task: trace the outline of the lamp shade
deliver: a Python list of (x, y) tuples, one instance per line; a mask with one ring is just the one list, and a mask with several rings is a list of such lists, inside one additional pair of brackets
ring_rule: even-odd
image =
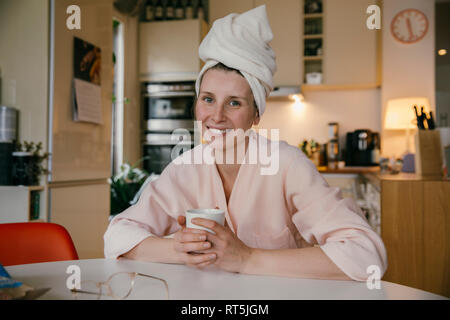
[(424, 107), (424, 112), (430, 112), (430, 104), (428, 98), (424, 97), (408, 97), (406, 98), (401, 98), (388, 100), (384, 121), (384, 129), (397, 130), (403, 130), (417, 128), (417, 124), (415, 112), (413, 107), (416, 106), (419, 114), (422, 106)]

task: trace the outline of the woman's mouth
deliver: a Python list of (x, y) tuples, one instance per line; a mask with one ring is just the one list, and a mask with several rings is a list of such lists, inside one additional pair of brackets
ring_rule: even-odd
[(210, 134), (217, 135), (224, 135), (229, 131), (233, 129), (224, 129), (212, 128), (207, 126), (206, 128), (212, 133)]

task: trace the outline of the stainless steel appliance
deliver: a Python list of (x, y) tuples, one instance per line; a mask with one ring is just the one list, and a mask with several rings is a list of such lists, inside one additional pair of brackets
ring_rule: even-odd
[(12, 177), (13, 157), (12, 155), (17, 138), (18, 114), (18, 110), (14, 108), (5, 106), (0, 106), (0, 185), (12, 185)]
[(337, 168), (338, 159), (339, 155), (339, 128), (338, 123), (334, 122), (330, 122), (329, 124), (328, 122), (329, 132), (329, 139), (327, 145), (327, 157), (328, 167), (333, 169)]
[(0, 142), (15, 142), (17, 139), (18, 111), (18, 110), (14, 108), (5, 106), (0, 106)]
[(160, 174), (164, 169), (175, 157), (192, 148), (194, 144), (194, 117), (193, 110), (195, 98), (195, 83), (190, 81), (189, 82), (151, 83), (142, 83), (143, 135), (143, 156), (146, 157), (143, 164), (144, 169), (150, 173)]
[(353, 132), (348, 132), (346, 136), (346, 150), (345, 161), (347, 166), (374, 166), (378, 165), (373, 156), (373, 151), (379, 149), (380, 142), (378, 133), (367, 129), (360, 129)]

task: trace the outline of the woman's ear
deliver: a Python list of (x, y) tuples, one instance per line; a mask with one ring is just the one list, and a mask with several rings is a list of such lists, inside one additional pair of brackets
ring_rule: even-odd
[(253, 125), (258, 125), (260, 121), (260, 117), (258, 112), (256, 112), (256, 116), (254, 120), (253, 121)]

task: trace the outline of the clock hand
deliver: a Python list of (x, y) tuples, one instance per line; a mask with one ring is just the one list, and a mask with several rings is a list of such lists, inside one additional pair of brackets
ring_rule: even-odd
[(414, 35), (413, 35), (411, 23), (409, 19), (410, 18), (406, 18), (406, 22), (408, 30), (410, 35), (410, 39), (412, 39)]

